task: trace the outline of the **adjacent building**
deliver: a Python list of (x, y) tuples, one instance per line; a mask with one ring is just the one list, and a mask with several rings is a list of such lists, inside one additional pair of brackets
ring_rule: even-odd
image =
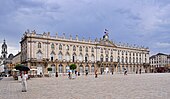
[(76, 70), (82, 74), (87, 70), (90, 74), (94, 74), (95, 69), (96, 70), (102, 74), (107, 73), (113, 72), (116, 73), (122, 73), (126, 69), (129, 73), (133, 73), (138, 72), (139, 69), (142, 69), (142, 71), (146, 71), (146, 64), (149, 64), (149, 49), (147, 48), (136, 46), (132, 46), (125, 44), (117, 44), (111, 41), (107, 32), (106, 30), (103, 38), (98, 39), (96, 38), (93, 42), (91, 39), (85, 40), (84, 38), (80, 39), (76, 34), (76, 38), (72, 38), (72, 36), (68, 37), (66, 37), (64, 33), (62, 37), (58, 37), (57, 32), (55, 36), (50, 36), (50, 33), (37, 34), (35, 30), (30, 32), (29, 30), (24, 33), (20, 43), (21, 45), (21, 63), (26, 65), (30, 67), (31, 68), (36, 68), (42, 72), (44, 74), (48, 72), (46, 68), (51, 67), (53, 73), (57, 72), (61, 74), (66, 74), (69, 70), (69, 65), (73, 63), (77, 65), (77, 69)]
[(163, 53), (159, 53), (155, 55), (152, 55), (149, 59), (152, 72), (153, 71), (156, 69), (154, 68), (163, 67), (169, 66), (170, 62), (170, 55), (168, 55)]
[(7, 56), (8, 54), (7, 49), (7, 45), (5, 39), (4, 41), (1, 48), (2, 48), (0, 60), (0, 73), (5, 72), (5, 74), (8, 74), (8, 72), (10, 69), (10, 67), (9, 67), (12, 62), (11, 61), (13, 57), (13, 54), (9, 54), (8, 58)]

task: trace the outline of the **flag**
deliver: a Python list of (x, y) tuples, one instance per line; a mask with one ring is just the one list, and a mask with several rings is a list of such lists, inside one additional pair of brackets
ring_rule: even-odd
[(106, 28), (105, 31), (108, 31)]
[(108, 34), (108, 29), (105, 29), (104, 32), (106, 34)]

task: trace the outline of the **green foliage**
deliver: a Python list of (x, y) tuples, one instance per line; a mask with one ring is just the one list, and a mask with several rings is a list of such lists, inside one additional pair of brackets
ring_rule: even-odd
[(52, 71), (52, 68), (50, 67), (46, 69), (49, 71)]
[(77, 68), (76, 64), (71, 64), (70, 67), (71, 70), (75, 70)]

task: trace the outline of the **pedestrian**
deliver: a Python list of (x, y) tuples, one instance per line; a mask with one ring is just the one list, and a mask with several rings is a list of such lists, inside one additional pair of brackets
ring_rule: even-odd
[(86, 77), (88, 74), (88, 70), (86, 70)]
[(75, 70), (75, 74), (77, 77), (77, 70)]
[(27, 92), (27, 81), (28, 75), (27, 75), (25, 70), (23, 75), (22, 73), (22, 84), (21, 82), (22, 86), (22, 92)]
[(80, 72), (78, 72), (78, 76), (80, 76)]
[(71, 79), (71, 72), (69, 71), (68, 75), (69, 77), (67, 78)]
[(114, 71), (112, 68), (112, 74), (113, 76), (113, 71)]
[(138, 70), (136, 70), (136, 74), (138, 74)]
[(141, 69), (140, 67), (139, 72), (141, 75)]
[(97, 69), (95, 72), (95, 78), (97, 78)]
[(56, 77), (58, 77), (58, 72), (56, 72)]
[(127, 75), (127, 71), (125, 67), (124, 70), (124, 75)]

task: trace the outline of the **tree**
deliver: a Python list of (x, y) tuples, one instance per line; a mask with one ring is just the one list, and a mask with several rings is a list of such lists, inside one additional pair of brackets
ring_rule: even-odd
[(71, 64), (70, 67), (71, 70), (75, 70), (77, 68), (76, 64)]

